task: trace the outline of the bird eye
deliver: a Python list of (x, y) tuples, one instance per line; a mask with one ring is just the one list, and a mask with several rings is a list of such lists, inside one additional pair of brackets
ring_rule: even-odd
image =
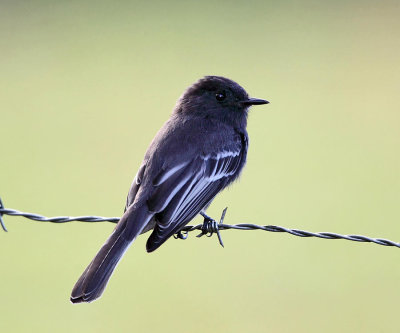
[(224, 91), (220, 91), (222, 92), (219, 92), (215, 94), (215, 99), (216, 97), (217, 101), (223, 101), (226, 97), (226, 92)]

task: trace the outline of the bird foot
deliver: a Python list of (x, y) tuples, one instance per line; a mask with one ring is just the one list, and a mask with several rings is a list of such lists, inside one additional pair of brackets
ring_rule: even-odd
[(207, 237), (211, 237), (215, 232), (217, 234), (219, 242), (222, 247), (224, 247), (224, 245), (220, 234), (219, 225), (222, 224), (226, 214), (227, 208), (227, 207), (223, 210), (219, 223), (207, 215), (203, 212), (199, 213), (203, 216), (204, 220), (201, 230), (201, 233), (196, 237), (201, 237), (205, 234)]
[(188, 238), (188, 231), (183, 231), (181, 230), (179, 231), (175, 234), (172, 236), (176, 239), (180, 239), (185, 240)]

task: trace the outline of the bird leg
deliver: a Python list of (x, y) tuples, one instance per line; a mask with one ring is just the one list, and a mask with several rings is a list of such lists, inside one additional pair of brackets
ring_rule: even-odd
[(200, 237), (204, 235), (207, 235), (207, 237), (211, 237), (214, 233), (217, 233), (218, 239), (221, 246), (224, 247), (224, 245), (221, 237), (219, 228), (219, 224), (222, 224), (226, 214), (227, 208), (225, 208), (222, 213), (219, 223), (218, 223), (213, 219), (207, 215), (204, 211), (200, 212), (200, 215), (203, 216), (204, 220), (201, 230), (202, 232), (196, 237)]

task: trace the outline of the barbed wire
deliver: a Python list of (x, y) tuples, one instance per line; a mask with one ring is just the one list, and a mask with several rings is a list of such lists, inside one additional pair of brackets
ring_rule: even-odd
[[(314, 237), (324, 239), (341, 239), (351, 241), (373, 243), (380, 245), (400, 248), (400, 243), (385, 239), (379, 238), (375, 238), (359, 235), (346, 235), (329, 232), (313, 232), (296, 229), (292, 229), (273, 225), (259, 225), (246, 223), (231, 225), (222, 223), (226, 212), (226, 207), (221, 217), (220, 224), (212, 220), (206, 221), (202, 224), (192, 225), (186, 226), (173, 237), (186, 240), (189, 232), (199, 230), (202, 232), (196, 237), (200, 237), (204, 235), (211, 236), (215, 233), (217, 233), (221, 245), (223, 246), (222, 240), (220, 236), (219, 231), (232, 229), (237, 230), (261, 230), (265, 231), (287, 233), (295, 236), (307, 238), (308, 237)], [(108, 222), (117, 223), (120, 218), (116, 217), (86, 216), (82, 216), (72, 217), (68, 216), (46, 217), (38, 214), (23, 212), (13, 209), (5, 208), (0, 197), (0, 223), (4, 231), (7, 231), (2, 217), (3, 215), (18, 216), (41, 222), (64, 223), (76, 221), (83, 222)]]

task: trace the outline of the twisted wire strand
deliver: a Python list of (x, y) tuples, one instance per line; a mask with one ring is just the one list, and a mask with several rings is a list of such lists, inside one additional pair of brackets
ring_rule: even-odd
[[(300, 237), (313, 237), (325, 239), (342, 239), (350, 241), (375, 243), (375, 244), (400, 248), (400, 243), (385, 239), (375, 238), (359, 235), (345, 235), (328, 232), (313, 232), (272, 225), (258, 225), (245, 223), (233, 225), (220, 223), (212, 225), (209, 229), (205, 228), (205, 224), (192, 225), (186, 226), (178, 233), (176, 238), (186, 239), (188, 233), (199, 229), (202, 232), (199, 236), (206, 234), (210, 236), (215, 232), (217, 233), (222, 230), (227, 230), (231, 229), (240, 230), (262, 230), (272, 232), (281, 232)], [(23, 212), (13, 209), (5, 209), (0, 197), (0, 223), (4, 231), (8, 231), (7, 230), (2, 219), (2, 215), (21, 216), (33, 220), (41, 222), (63, 223), (76, 221), (85, 222), (110, 222), (117, 223), (120, 218), (116, 217), (86, 216), (68, 217), (70, 216), (47, 217), (37, 214)], [(220, 221), (224, 221), (222, 217)]]

